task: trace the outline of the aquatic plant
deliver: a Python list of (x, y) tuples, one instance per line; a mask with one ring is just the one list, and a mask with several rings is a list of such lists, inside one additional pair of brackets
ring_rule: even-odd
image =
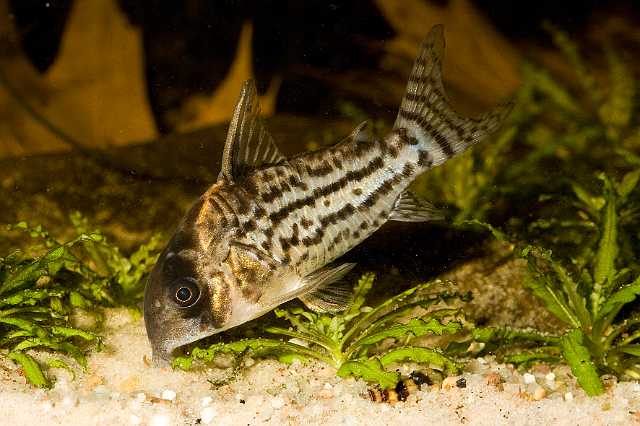
[[(456, 301), (467, 300), (467, 296), (451, 291), (437, 291), (438, 281), (421, 284), (392, 297), (373, 307), (366, 306), (365, 302), (374, 280), (373, 273), (364, 274), (353, 288), (352, 300), (346, 310), (336, 313), (318, 313), (294, 306), (275, 309), (275, 315), (288, 323), (291, 327), (287, 328), (271, 325), (266, 326), (263, 331), (279, 338), (253, 338), (213, 344), (207, 348), (193, 348), (187, 356), (176, 357), (172, 366), (183, 369), (191, 369), (194, 361), (212, 362), (220, 353), (231, 353), (239, 356), (248, 353), (256, 357), (273, 357), (287, 363), (294, 359), (315, 359), (337, 368), (337, 375), (343, 377), (351, 375), (376, 383), (386, 389), (397, 385), (401, 373), (386, 369), (392, 363), (404, 361), (419, 363), (450, 373), (458, 372), (462, 365), (447, 356), (440, 349), (410, 344), (413, 338), (430, 335), (439, 336), (457, 333), (463, 329), (463, 316), (459, 309), (451, 305)], [(390, 348), (382, 349), (380, 344), (393, 342)]]
[[(63, 244), (53, 238), (40, 226), (30, 227), (25, 221), (9, 227), (26, 233), (36, 241), (27, 251), (41, 254), (32, 255), (22, 251), (16, 251), (0, 260), (0, 350), (0, 356), (6, 356), (21, 365), (27, 379), (36, 386), (50, 387), (50, 381), (43, 371), (42, 366), (28, 351), (36, 348), (70, 356), (82, 367), (86, 367), (85, 349), (91, 346), (101, 349), (101, 337), (85, 327), (75, 326), (72, 317), (81, 312), (99, 321), (101, 317), (100, 307), (122, 305), (134, 307), (141, 299), (144, 284), (143, 279), (155, 262), (159, 247), (159, 238), (154, 236), (148, 244), (142, 246), (129, 257), (125, 256), (99, 232), (90, 230), (86, 220), (77, 213), (70, 216), (78, 235)], [(72, 369), (61, 357), (49, 357), (45, 362), (50, 367)]]
[[(477, 342), (494, 344), (489, 350), (511, 347), (533, 346), (532, 351), (522, 351), (505, 357), (506, 361), (523, 364), (539, 361), (553, 362), (563, 359), (568, 363), (581, 386), (590, 395), (600, 395), (604, 390), (600, 375), (606, 373), (640, 379), (640, 316), (635, 302), (640, 293), (640, 273), (636, 259), (632, 254), (622, 255), (621, 241), (631, 244), (628, 234), (619, 232), (623, 226), (635, 222), (639, 209), (632, 196), (640, 178), (640, 169), (628, 173), (617, 182), (602, 174), (602, 195), (594, 195), (574, 184), (575, 201), (570, 205), (578, 207), (575, 220), (549, 225), (563, 229), (574, 226), (592, 231), (581, 241), (584, 245), (568, 263), (554, 257), (552, 250), (528, 244), (516, 249), (516, 253), (527, 260), (528, 268), (525, 284), (553, 315), (567, 325), (566, 332), (553, 336), (534, 332), (494, 328), (473, 330), (472, 335)], [(504, 238), (502, 234), (496, 233), (497, 237)]]

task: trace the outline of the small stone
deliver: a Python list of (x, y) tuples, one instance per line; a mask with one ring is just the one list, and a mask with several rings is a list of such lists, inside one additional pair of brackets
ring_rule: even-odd
[(442, 389), (445, 390), (449, 390), (455, 387), (456, 387), (456, 383), (458, 379), (457, 377), (451, 376), (446, 378), (445, 378), (442, 383)]
[(151, 417), (149, 424), (151, 426), (169, 426), (171, 423), (170, 419), (167, 415), (161, 414), (156, 414)]
[(88, 390), (93, 390), (96, 386), (101, 385), (104, 383), (104, 378), (101, 376), (95, 375), (91, 375), (86, 379), (85, 386), (86, 386)]
[(319, 398), (326, 400), (333, 398), (333, 393), (331, 390), (327, 389), (322, 389), (318, 394)]
[(62, 405), (67, 408), (70, 408), (78, 405), (78, 400), (77, 398), (73, 398), (69, 396), (65, 396), (62, 401)]
[(255, 360), (252, 358), (248, 357), (244, 359), (244, 365), (247, 369), (255, 364)]
[(523, 376), (524, 383), (527, 384), (531, 384), (536, 383), (536, 380), (534, 375), (529, 373), (525, 373)]
[(564, 400), (567, 401), (572, 401), (573, 399), (573, 394), (570, 392), (568, 392), (564, 394)]
[(543, 387), (539, 386), (535, 389), (535, 390), (533, 394), (533, 399), (537, 401), (539, 401), (545, 398), (547, 394), (546, 390)]
[(201, 402), (201, 406), (204, 407), (208, 406), (212, 401), (213, 400), (212, 397), (208, 396), (203, 398), (202, 398)]
[(174, 401), (176, 397), (176, 392), (172, 390), (168, 389), (167, 389), (162, 392), (161, 397), (164, 400), (170, 401)]
[(420, 386), (424, 384), (428, 386), (432, 384), (431, 380), (428, 376), (423, 373), (419, 371), (413, 371), (409, 376), (414, 382), (416, 385)]
[(130, 393), (137, 389), (139, 385), (139, 380), (136, 376), (132, 376), (120, 382), (119, 388), (122, 392), (126, 393)]
[(137, 393), (135, 398), (138, 402), (143, 403), (146, 399), (146, 394), (144, 392), (141, 392)]
[(606, 388), (609, 388), (613, 386), (617, 383), (617, 377), (614, 375), (608, 374), (606, 374), (601, 376), (602, 383), (603, 383)]
[(491, 372), (485, 376), (487, 385), (497, 386), (501, 384), (503, 380), (502, 379), (501, 375), (495, 372)]
[(201, 422), (204, 424), (210, 424), (216, 416), (216, 410), (212, 407), (205, 407), (200, 413)]
[(324, 389), (329, 390), (330, 390), (334, 387), (329, 383), (328, 382), (324, 384)]
[(552, 371), (545, 376), (545, 380), (548, 382), (554, 382), (556, 377), (556, 376)]
[(110, 394), (110, 391), (105, 385), (101, 384), (94, 388), (93, 392), (98, 395), (105, 396), (108, 394)]
[(466, 388), (467, 384), (466, 381), (467, 380), (463, 377), (456, 380), (456, 386), (459, 388)]
[(274, 409), (278, 409), (282, 408), (285, 404), (285, 401), (280, 397), (273, 397), (271, 401), (271, 405)]

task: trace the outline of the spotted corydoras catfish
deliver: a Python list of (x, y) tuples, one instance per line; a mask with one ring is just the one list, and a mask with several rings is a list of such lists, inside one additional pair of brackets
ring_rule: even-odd
[(501, 106), (477, 119), (461, 117), (449, 107), (440, 78), (444, 44), (442, 26), (435, 26), (427, 37), (415, 62), (393, 130), (383, 139), (371, 139), (362, 123), (346, 140), (328, 148), (287, 159), (281, 155), (260, 119), (255, 86), (251, 81), (244, 84), (228, 133), (219, 180), (199, 198), (184, 218), (154, 268), (145, 292), (144, 317), (156, 364), (166, 363), (175, 348), (241, 324), (260, 316), (287, 301), (298, 298), (315, 311), (338, 310), (347, 303), (345, 292), (334, 286), (355, 264), (332, 262), (361, 242), (389, 220), (412, 222), (428, 221), (439, 217), (435, 209), (405, 189), (421, 173), (446, 161), (496, 130), (510, 109), (509, 105)]

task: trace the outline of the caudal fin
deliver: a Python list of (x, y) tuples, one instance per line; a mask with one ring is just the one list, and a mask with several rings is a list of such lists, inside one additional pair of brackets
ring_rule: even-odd
[(415, 138), (421, 146), (426, 147), (432, 167), (443, 163), (450, 158), (464, 151), (472, 145), (480, 141), (498, 129), (512, 108), (511, 102), (497, 106), (492, 110), (477, 118), (468, 118), (458, 115), (450, 106), (442, 85), (442, 63), (445, 45), (442, 24), (433, 27), (429, 34), (421, 46), (420, 54), (415, 61), (393, 130), (401, 130), (409, 138)]

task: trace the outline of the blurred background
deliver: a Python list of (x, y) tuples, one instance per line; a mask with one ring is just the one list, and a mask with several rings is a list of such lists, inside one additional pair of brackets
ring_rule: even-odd
[[(447, 47), (444, 68), (445, 86), (455, 108), (465, 114), (476, 114), (500, 101), (516, 96), (523, 83), (523, 64), (536, 62), (570, 90), (578, 85), (575, 62), (558, 48), (557, 31), (575, 42), (595, 76), (605, 73), (608, 63), (601, 46), (615, 46), (637, 74), (640, 43), (640, 2), (624, 1), (390, 0), (314, 1), (185, 0), (181, 2), (112, 0), (0, 0), (0, 223), (22, 220), (43, 224), (64, 236), (70, 212), (79, 210), (126, 248), (145, 240), (153, 231), (170, 232), (187, 207), (217, 176), (226, 127), (243, 80), (256, 78), (267, 123), (285, 154), (307, 150), (340, 140), (362, 120), (371, 119), (382, 134), (393, 122), (418, 45), (434, 24), (444, 23)], [(0, 230), (0, 249), (12, 244), (11, 234)]]

